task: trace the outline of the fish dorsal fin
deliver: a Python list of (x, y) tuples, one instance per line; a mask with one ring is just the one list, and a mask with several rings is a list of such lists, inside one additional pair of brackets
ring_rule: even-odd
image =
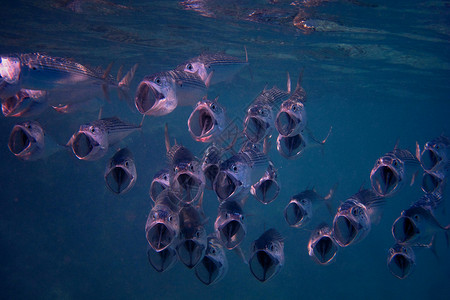
[(287, 93), (291, 93), (291, 81), (290, 76), (288, 71), (287, 73)]
[(119, 87), (128, 89), (131, 82), (134, 77), (136, 71), (138, 66), (138, 64), (135, 64), (120, 81), (118, 84)]
[(418, 142), (416, 141), (415, 155), (418, 161), (421, 161), (421, 155), (420, 146)]
[(217, 104), (219, 97), (220, 96), (216, 96), (213, 101), (214, 102), (216, 102)]
[(168, 125), (166, 122), (165, 127), (165, 145), (167, 154), (169, 152), (171, 147), (170, 144), (170, 140), (168, 130)]
[(399, 143), (399, 138), (397, 138), (394, 148), (394, 150), (398, 149)]
[(119, 68), (119, 70), (118, 70), (116, 79), (118, 83), (121, 79), (123, 74), (123, 66), (122, 64)]
[(105, 70), (102, 76), (102, 79), (107, 79), (110, 74), (113, 64), (113, 62), (109, 63), (109, 64)]
[(102, 107), (100, 107), (98, 115), (98, 118), (96, 119), (100, 120), (102, 116), (103, 109), (103, 105)]
[(249, 63), (248, 62), (248, 55), (247, 51), (246, 46), (244, 46), (245, 54), (245, 62)]

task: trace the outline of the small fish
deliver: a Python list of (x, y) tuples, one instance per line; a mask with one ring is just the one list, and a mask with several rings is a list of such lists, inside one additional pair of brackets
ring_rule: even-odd
[(393, 196), (396, 193), (401, 189), (404, 183), (406, 175), (406, 166), (414, 167), (419, 165), (419, 162), (409, 150), (399, 149), (396, 144), (393, 151), (387, 153), (377, 160), (370, 174), (370, 179), (373, 190), (380, 196), (387, 197)]
[(174, 266), (178, 259), (177, 258), (176, 250), (169, 246), (163, 250), (158, 252), (153, 249), (154, 248), (149, 248), (147, 252), (148, 260), (151, 266), (159, 273), (164, 272), (170, 269)]
[(159, 194), (164, 190), (169, 188), (170, 184), (169, 174), (169, 170), (167, 169), (161, 169), (161, 170), (157, 172), (154, 176), (149, 190), (149, 194), (152, 200), (155, 202)]
[(204, 174), (206, 182), (205, 183), (205, 188), (213, 189), (213, 184), (216, 177), (219, 171), (220, 164), (222, 161), (223, 149), (215, 144), (213, 143), (206, 149), (201, 160), (202, 170)]
[(415, 264), (415, 256), (414, 252), (412, 248), (408, 246), (396, 244), (389, 249), (388, 253), (387, 262), (387, 266), (391, 273), (395, 276), (400, 279), (404, 279), (410, 275), (414, 268)]
[(205, 226), (206, 220), (195, 206), (187, 205), (180, 210), (180, 231), (179, 240), (176, 246), (176, 250), (178, 255), (179, 260), (189, 268), (194, 268), (204, 257), (207, 246), (207, 236)]
[(419, 159), (424, 170), (430, 173), (442, 172), (447, 173), (450, 168), (450, 139), (443, 135), (442, 135), (426, 143), (422, 152), (420, 154), (420, 149), (418, 144), (416, 144), (416, 157)]
[(284, 264), (284, 240), (280, 233), (272, 228), (263, 233), (260, 237), (253, 242), (251, 248), (251, 253), (249, 261), (250, 269), (255, 278), (262, 282), (264, 282), (270, 279), (277, 274), (278, 274)]
[(289, 226), (299, 228), (304, 227), (309, 224), (313, 217), (314, 213), (319, 207), (321, 204), (325, 204), (331, 213), (331, 205), (330, 201), (336, 189), (337, 185), (335, 185), (329, 192), (326, 196), (322, 196), (317, 193), (314, 189), (308, 189), (292, 197), (287, 205), (284, 210), (284, 217), (286, 221)]
[(280, 187), (277, 178), (277, 171), (273, 165), (272, 161), (269, 161), (269, 165), (263, 177), (255, 184), (251, 186), (250, 193), (259, 201), (264, 204), (268, 204), (274, 201), (277, 197), (279, 193)]
[(338, 245), (335, 240), (330, 227), (326, 224), (322, 223), (313, 231), (311, 235), (307, 246), (309, 255), (313, 260), (322, 265), (326, 265), (332, 262), (335, 257), (338, 250)]
[(299, 77), (297, 82), (297, 86), (295, 90), (291, 96), (281, 104), (281, 108), (276, 117), (275, 122), (275, 126), (278, 132), (282, 136), (287, 137), (295, 135), (299, 133), (305, 129), (307, 125), (307, 120), (306, 111), (304, 105), (306, 101), (306, 93), (301, 85), (301, 81), (303, 76), (303, 70)]
[(5, 117), (27, 117), (36, 116), (40, 114), (45, 111), (49, 107), (47, 99), (47, 91), (21, 89), (18, 93), (11, 97), (6, 98), (1, 100), (2, 112)]
[(341, 247), (346, 247), (352, 244), (354, 244), (360, 241), (367, 236), (370, 231), (374, 216), (377, 211), (376, 209), (384, 203), (384, 199), (371, 190), (367, 189), (363, 189), (349, 198), (343, 203), (339, 207), (333, 221), (333, 234), (336, 241)]
[(428, 247), (428, 248), (432, 246), (436, 234), (441, 231), (444, 231), (448, 242), (448, 236), (450, 228), (450, 224), (446, 226), (441, 225), (434, 215), (434, 211), (442, 205), (442, 195), (438, 193), (424, 195), (407, 209), (403, 211), (400, 216), (394, 222), (392, 226), (392, 233), (397, 243), (413, 246)]
[(138, 125), (130, 124), (123, 121), (116, 117), (111, 117), (98, 120), (80, 126), (79, 130), (73, 135), (67, 144), (67, 146), (71, 147), (73, 152), (78, 159), (85, 160), (97, 160), (104, 156), (108, 150), (110, 146), (120, 141), (133, 132), (141, 128), (142, 124)]
[(170, 113), (178, 106), (193, 106), (200, 99), (206, 95), (207, 86), (202, 80), (200, 76), (195, 73), (191, 73), (174, 70), (170, 71), (162, 72), (147, 76), (139, 83), (135, 97), (135, 106), (141, 114), (152, 116), (162, 116)]
[(331, 126), (327, 135), (324, 139), (320, 141), (315, 138), (311, 131), (307, 128), (303, 131), (292, 136), (286, 137), (279, 134), (277, 138), (277, 149), (280, 154), (284, 157), (288, 159), (294, 159), (298, 158), (303, 154), (306, 149), (312, 148), (318, 146), (323, 146), (326, 142), (332, 131), (332, 127)]
[(155, 203), (148, 216), (145, 228), (147, 241), (154, 251), (160, 252), (173, 244), (178, 237), (180, 230), (180, 221), (178, 204), (179, 202), (177, 198), (171, 190), (167, 189), (160, 193)]
[(199, 75), (204, 82), (213, 85), (222, 82), (230, 81), (242, 68), (249, 65), (246, 48), (245, 50), (246, 57), (244, 61), (238, 58), (221, 53), (204, 53), (185, 62), (177, 66), (176, 70), (178, 70)]
[(225, 129), (226, 125), (226, 120), (224, 108), (217, 102), (217, 98), (214, 100), (209, 100), (204, 98), (198, 102), (194, 110), (191, 114), (188, 120), (188, 128), (190, 133), (194, 140), (201, 142), (211, 142), (215, 140), (222, 134)]
[(135, 185), (137, 178), (136, 168), (133, 155), (127, 148), (123, 148), (115, 153), (115, 155), (111, 158), (106, 167), (104, 176), (107, 187), (113, 192), (117, 194), (123, 194), (127, 192)]
[(200, 263), (196, 265), (195, 270), (195, 275), (200, 281), (206, 285), (213, 285), (223, 279), (226, 274), (228, 270), (228, 263), (224, 248), (218, 239), (214, 235), (209, 235), (207, 241), (207, 247), (206, 252), (204, 257)]
[(215, 230), (217, 237), (226, 248), (231, 250), (237, 247), (241, 243), (244, 238), (246, 234), (246, 224), (244, 221), (245, 217), (243, 213), (242, 204), (241, 202), (233, 200), (227, 200), (220, 203), (218, 211), (218, 215), (214, 225)]
[(28, 161), (32, 161), (45, 158), (64, 148), (56, 143), (53, 139), (46, 135), (41, 125), (35, 121), (28, 121), (14, 125), (9, 137), (8, 146), (11, 152), (17, 157), (22, 160)]

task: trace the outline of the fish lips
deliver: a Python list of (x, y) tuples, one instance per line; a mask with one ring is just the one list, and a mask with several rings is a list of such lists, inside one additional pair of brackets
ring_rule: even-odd
[(159, 109), (158, 104), (165, 99), (165, 95), (152, 85), (150, 81), (143, 80), (145, 81), (141, 81), (137, 89), (135, 97), (135, 105), (138, 111), (142, 114), (151, 116), (152, 115), (159, 115), (158, 111)]
[(306, 145), (304, 140), (301, 134), (299, 133), (292, 136), (287, 137), (280, 135), (277, 138), (277, 149), (280, 154), (284, 157), (288, 159), (294, 159), (300, 157), (303, 153)]
[(288, 225), (292, 227), (298, 228), (303, 226), (308, 222), (310, 218), (308, 213), (306, 209), (296, 200), (291, 200), (285, 208), (284, 211), (284, 217)]
[(251, 272), (255, 278), (262, 282), (266, 281), (273, 277), (278, 271), (280, 266), (280, 261), (274, 256), (269, 252), (265, 250), (256, 250), (253, 254), (249, 261), (249, 264)]
[(36, 149), (36, 144), (37, 140), (25, 126), (21, 125), (15, 125), (12, 130), (8, 142), (8, 146), (11, 152), (17, 157), (24, 159), (32, 154)]
[(302, 122), (301, 121), (297, 116), (288, 110), (281, 110), (277, 115), (275, 122), (275, 126), (280, 135), (287, 137), (292, 136), (296, 134), (301, 130), (300, 126)]
[(257, 183), (251, 187), (251, 192), (254, 197), (259, 201), (264, 204), (268, 204), (274, 201), (277, 197), (279, 193), (280, 189), (280, 187), (277, 181), (269, 178), (266, 178), (261, 180)]
[(163, 191), (169, 187), (169, 186), (166, 181), (157, 179), (154, 179), (151, 184), (149, 191), (149, 194), (154, 203), (156, 200), (159, 194)]
[(199, 199), (204, 190), (204, 185), (205, 185), (204, 181), (195, 174), (189, 171), (180, 171), (175, 175), (174, 175), (172, 187), (176, 193), (179, 200), (187, 204), (189, 204)]
[(317, 262), (322, 265), (328, 264), (333, 260), (336, 255), (338, 248), (337, 244), (331, 236), (325, 235), (316, 240), (311, 246), (311, 250), (310, 254), (314, 259)]
[(441, 189), (444, 183), (444, 179), (439, 176), (436, 174), (430, 173), (425, 171), (423, 175), (421, 189), (426, 193), (430, 193), (430, 194)]
[(391, 196), (398, 191), (399, 186), (400, 182), (400, 177), (397, 171), (392, 166), (385, 164), (381, 164), (371, 171), (370, 177), (371, 183), (373, 189), (379, 196), (386, 197)]
[(194, 268), (203, 258), (206, 250), (206, 246), (198, 241), (194, 239), (188, 239), (179, 243), (176, 248), (179, 260), (190, 269)]
[(402, 244), (410, 243), (420, 234), (420, 230), (413, 219), (407, 216), (402, 215), (397, 218), (394, 222), (392, 226), (392, 232), (393, 236), (397, 243)]
[(360, 224), (345, 215), (336, 215), (333, 221), (333, 234), (336, 241), (341, 247), (346, 247), (356, 242), (358, 238), (360, 231)]
[(224, 200), (228, 199), (237, 194), (238, 190), (239, 187), (242, 186), (242, 182), (240, 181), (227, 171), (220, 171), (217, 175), (214, 182), (213, 186), (216, 193), (220, 201), (224, 201)]
[(163, 250), (170, 246), (174, 241), (177, 235), (176, 231), (172, 227), (161, 221), (158, 221), (151, 224), (146, 230), (146, 237), (148, 242), (153, 249), (158, 252)]
[(257, 143), (263, 139), (267, 134), (268, 129), (270, 126), (265, 119), (258, 116), (254, 116), (250, 115), (245, 118), (244, 123), (244, 129), (243, 133), (248, 139), (250, 141), (253, 143)]
[(409, 256), (404, 253), (400, 252), (398, 252), (388, 257), (388, 259), (387, 264), (388, 268), (393, 275), (400, 279), (403, 279), (407, 277), (412, 271), (415, 264), (413, 260)]
[(217, 131), (218, 122), (214, 113), (207, 105), (199, 104), (194, 110), (191, 114), (188, 120), (188, 128), (191, 135), (196, 141), (201, 142), (209, 142), (214, 138)]
[(136, 181), (136, 178), (128, 168), (124, 165), (119, 164), (112, 167), (108, 169), (105, 173), (105, 181), (108, 188), (113, 192), (117, 194), (123, 194), (129, 191), (134, 185)]
[(223, 272), (222, 270), (224, 267), (223, 263), (211, 256), (204, 256), (200, 263), (196, 265), (195, 270), (195, 275), (200, 281), (206, 285), (212, 285), (218, 282), (222, 277)]
[(175, 264), (177, 260), (177, 256), (176, 252), (173, 248), (169, 247), (168, 247), (163, 250), (158, 252), (151, 248), (147, 251), (148, 260), (150, 264), (156, 271), (160, 273), (168, 270)]
[(440, 157), (439, 153), (432, 148), (427, 148), (422, 151), (421, 158), (420, 158), (422, 166), (425, 171), (430, 171), (432, 170), (438, 165), (442, 158)]
[(98, 159), (103, 155), (98, 155), (100, 151), (101, 146), (97, 140), (88, 132), (82, 131), (78, 131), (72, 138), (72, 143), (71, 147), (73, 152), (78, 159), (85, 160), (94, 160)]
[(237, 215), (231, 215), (225, 222), (221, 224), (217, 227), (218, 238), (226, 248), (230, 250), (233, 249), (239, 245), (245, 237), (246, 233), (245, 225)]

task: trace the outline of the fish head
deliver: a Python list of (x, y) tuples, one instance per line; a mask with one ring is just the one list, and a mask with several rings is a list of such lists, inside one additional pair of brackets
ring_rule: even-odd
[(328, 226), (324, 226), (315, 230), (312, 234), (309, 241), (308, 246), (308, 252), (311, 257), (318, 263), (322, 265), (329, 264), (334, 258), (338, 250), (338, 245), (335, 240), (332, 234), (332, 230)]
[(246, 191), (248, 192), (247, 187), (250, 188), (250, 169), (248, 165), (243, 161), (239, 155), (236, 155), (221, 163), (219, 171), (217, 175), (213, 184), (214, 191), (215, 191), (220, 201), (226, 200), (226, 199), (238, 197), (242, 193)]
[(268, 280), (278, 273), (284, 263), (284, 244), (282, 240), (272, 239), (266, 235), (267, 231), (263, 235), (252, 243), (251, 248), (251, 256), (249, 260), (249, 264), (251, 272), (255, 278), (262, 282), (264, 282)]
[(396, 244), (389, 249), (387, 260), (387, 264), (388, 268), (393, 275), (400, 279), (406, 278), (412, 271), (415, 265), (415, 255), (413, 250), (411, 247), (404, 245)]
[(176, 263), (177, 259), (177, 255), (175, 250), (171, 247), (168, 247), (158, 252), (156, 251), (152, 248), (148, 249), (147, 254), (149, 263), (156, 271), (160, 273), (168, 270), (169, 269)]
[(223, 107), (216, 101), (206, 100), (208, 99), (204, 99), (198, 102), (194, 110), (191, 114), (188, 120), (188, 128), (191, 135), (196, 141), (205, 142), (209, 142), (222, 133), (224, 129), (225, 125), (225, 115)]
[(395, 220), (392, 226), (392, 233), (397, 243), (402, 244), (411, 244), (419, 240), (421, 235), (426, 234), (426, 228), (430, 213), (428, 210), (420, 206), (414, 205), (408, 209), (403, 211), (399, 217)]
[(188, 161), (190, 162), (182, 161), (178, 162), (173, 168), (173, 172), (170, 176), (170, 185), (172, 189), (176, 192), (179, 199), (184, 203), (189, 204), (199, 199), (204, 190), (205, 184), (205, 178), (203, 173), (199, 162), (195, 160)]
[(121, 151), (126, 150), (130, 153), (128, 149), (124, 148), (117, 153), (109, 162), (106, 168), (105, 173), (105, 181), (108, 188), (113, 192), (117, 194), (123, 194), (130, 190), (134, 185), (136, 181), (137, 177), (136, 168), (133, 158), (129, 155), (121, 155)]
[(169, 176), (169, 170), (167, 169), (162, 169), (155, 174), (151, 183), (149, 193), (151, 198), (155, 203), (158, 196), (162, 191), (167, 189), (170, 185)]
[(44, 131), (42, 127), (38, 122), (34, 121), (27, 121), (22, 123), (21, 123), (14, 126), (10, 134), (8, 142), (8, 146), (11, 152), (17, 157), (23, 160), (34, 160), (39, 159), (43, 152), (45, 144)]
[(306, 126), (307, 121), (306, 116), (306, 112), (303, 103), (295, 101), (288, 99), (282, 103), (280, 110), (276, 116), (275, 125), (280, 135), (285, 136), (291, 136), (296, 134), (303, 130)]
[(246, 118), (244, 120), (244, 128), (243, 132), (246, 137), (253, 143), (257, 143), (266, 137), (270, 132), (273, 127), (273, 111), (269, 105), (259, 104), (255, 104), (248, 109)]
[(171, 245), (178, 236), (180, 228), (180, 222), (178, 213), (171, 210), (168, 206), (161, 204), (156, 204), (152, 209), (149, 214), (147, 220), (145, 228), (147, 241), (154, 250), (159, 252), (165, 249)]
[(339, 208), (333, 220), (333, 234), (336, 241), (341, 247), (345, 247), (355, 243), (363, 239), (368, 233), (371, 227), (367, 209), (363, 204), (355, 201), (345, 201)]
[(298, 228), (304, 226), (309, 223), (312, 218), (313, 213), (312, 212), (312, 203), (311, 199), (305, 197), (299, 198), (294, 197), (290, 201), (284, 210), (284, 217), (289, 226)]
[(18, 57), (10, 56), (0, 56), (0, 98), (12, 97), (20, 91), (21, 64)]
[(236, 201), (228, 200), (221, 203), (219, 207), (219, 213), (214, 225), (217, 237), (221, 242), (227, 249), (233, 249), (239, 245), (245, 237), (246, 233), (246, 229), (245, 218), (242, 212), (242, 209)]
[(225, 252), (219, 240), (214, 236), (209, 236), (208, 239), (208, 244), (205, 255), (201, 262), (195, 267), (195, 273), (197, 277), (200, 281), (206, 285), (212, 285), (216, 283), (222, 279), (226, 273), (228, 269), (228, 263), (226, 257)]
[(306, 147), (306, 142), (301, 133), (299, 133), (289, 137), (285, 137), (281, 135), (278, 135), (277, 140), (277, 151), (284, 157), (288, 159), (294, 159), (299, 157), (303, 154)]
[(266, 172), (266, 175), (262, 178), (255, 184), (251, 186), (251, 190), (250, 191), (253, 196), (259, 201), (264, 204), (268, 204), (275, 200), (278, 195), (280, 191), (280, 187), (277, 180), (276, 181), (276, 176), (271, 175), (271, 174)]
[(194, 60), (192, 60), (180, 65), (175, 69), (177, 70), (181, 70), (185, 72), (191, 73), (195, 73), (205, 82), (207, 81), (209, 74), (211, 71), (211, 67), (210, 65), (200, 61)]
[(386, 197), (391, 196), (397, 192), (401, 188), (404, 172), (404, 163), (400, 159), (387, 155), (378, 159), (370, 173), (370, 178), (372, 187), (375, 192), (380, 196)]
[(204, 257), (207, 246), (207, 236), (206, 231), (203, 225), (184, 228), (182, 228), (179, 242), (176, 247), (177, 252), (179, 260), (184, 264), (190, 269), (195, 267)]
[(437, 140), (435, 141), (431, 141), (426, 143), (422, 152), (420, 159), (422, 166), (425, 171), (432, 171), (436, 169), (440, 165), (443, 160), (447, 160), (447, 152), (449, 146), (444, 144), (441, 140)]
[(445, 174), (443, 174), (439, 172), (433, 172), (433, 173), (425, 171), (423, 174), (422, 181), (421, 189), (426, 193), (442, 192), (443, 189), (445, 184)]
[(140, 82), (135, 95), (135, 106), (141, 114), (152, 116), (160, 116), (168, 114), (174, 110), (177, 107), (178, 103), (176, 95), (176, 90), (174, 80), (169, 74), (163, 72), (148, 76), (147, 76)]
[(73, 135), (68, 143), (71, 147), (73, 152), (78, 159), (85, 160), (95, 160), (99, 159), (105, 155), (108, 149), (109, 145), (108, 140), (108, 136), (106, 132), (102, 127), (95, 124), (86, 124), (80, 126), (79, 130)]

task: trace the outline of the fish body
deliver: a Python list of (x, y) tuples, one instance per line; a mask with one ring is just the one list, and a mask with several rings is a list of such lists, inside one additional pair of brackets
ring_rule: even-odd
[(13, 96), (5, 98), (1, 100), (2, 112), (5, 117), (29, 117), (38, 115), (45, 111), (49, 106), (48, 104), (47, 93), (46, 91), (36, 90), (31, 90), (21, 89), (18, 93)]
[(241, 243), (244, 238), (246, 234), (246, 223), (244, 222), (245, 218), (242, 207), (242, 205), (239, 201), (231, 200), (227, 200), (220, 203), (218, 211), (218, 215), (214, 224), (215, 231), (217, 237), (221, 242), (227, 249), (234, 249)]
[(211, 285), (215, 284), (224, 278), (228, 270), (228, 263), (224, 248), (218, 239), (213, 235), (208, 236), (207, 243), (207, 248), (204, 256), (200, 263), (196, 265), (195, 270), (196, 277), (203, 283), (206, 285)]
[(311, 258), (319, 264), (326, 265), (332, 262), (336, 255), (338, 250), (338, 245), (335, 240), (333, 234), (332, 230), (326, 223), (322, 223), (313, 231), (310, 237), (307, 248), (308, 248), (308, 253)]
[(399, 244), (395, 244), (394, 246), (389, 249), (388, 253), (387, 262), (387, 266), (391, 273), (396, 277), (400, 279), (404, 279), (410, 275), (413, 270), (415, 266), (415, 254), (412, 248), (408, 246)]
[(128, 148), (124, 148), (117, 151), (114, 155), (109, 161), (106, 167), (104, 176), (107, 187), (113, 192), (117, 194), (123, 194), (127, 192), (135, 185), (137, 178), (136, 165), (135, 167), (134, 158), (132, 152)]
[(223, 132), (225, 130), (226, 124), (225, 109), (215, 100), (209, 100), (205, 98), (197, 103), (195, 107), (188, 120), (188, 128), (190, 133), (194, 140), (201, 142), (211, 142), (217, 139)]
[(169, 171), (168, 169), (162, 169), (156, 173), (153, 178), (149, 191), (150, 198), (155, 202), (159, 194), (164, 190), (169, 188), (170, 186)]
[(268, 204), (275, 200), (278, 195), (280, 190), (280, 186), (277, 177), (277, 171), (274, 166), (272, 162), (269, 162), (269, 165), (263, 177), (256, 183), (251, 186), (250, 193), (259, 201), (264, 204)]

